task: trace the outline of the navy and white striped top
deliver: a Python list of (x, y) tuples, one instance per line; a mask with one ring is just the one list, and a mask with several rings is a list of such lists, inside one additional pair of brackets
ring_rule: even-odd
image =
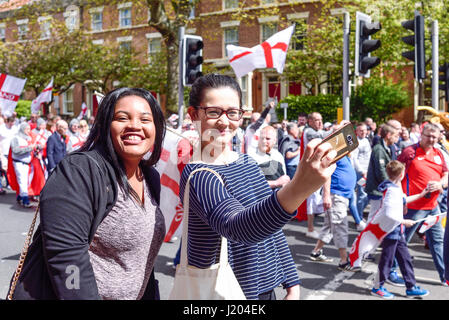
[(277, 199), (277, 195), (270, 188), (254, 159), (245, 154), (240, 154), (238, 160), (226, 165), (213, 165), (201, 163), (186, 165), (182, 173), (180, 188), (180, 196), (182, 200), (186, 183), (191, 171), (201, 167), (208, 167), (216, 171), (222, 177), (226, 188), (213, 173), (206, 171), (197, 172), (191, 180), (190, 185), (188, 240), (188, 264), (200, 268), (205, 268), (219, 262), (220, 248), (220, 234), (228, 239), (228, 250), (229, 262), (242, 289), (248, 299), (258, 299), (259, 294), (272, 290), (280, 284), (287, 288), (300, 283), (296, 268), (284, 235), (281, 229), (294, 215), (284, 211)]

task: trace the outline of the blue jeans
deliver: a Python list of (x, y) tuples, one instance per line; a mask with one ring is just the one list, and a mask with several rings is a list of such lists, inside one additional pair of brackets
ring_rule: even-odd
[(286, 166), (286, 172), (287, 170), (286, 174), (291, 178), (289, 179), (293, 179), (293, 177), (296, 171), (297, 167), (297, 165), (293, 165), (295, 166)]
[(356, 224), (358, 225), (362, 219), (362, 217), (356, 205), (356, 195), (354, 191), (352, 195), (349, 199), (349, 210), (354, 219), (355, 223)]
[[(445, 271), (443, 259), (443, 240), (444, 234), (441, 222), (439, 222), (428, 230), (426, 232), (426, 238), (433, 260), (441, 281), (444, 281), (445, 277), (444, 275)], [(440, 214), (440, 210), (438, 204), (434, 209), (430, 210), (418, 210), (408, 209), (408, 211), (404, 218), (407, 219), (417, 220), (422, 219), (430, 215), (436, 215)], [(405, 235), (407, 243), (409, 243), (413, 235), (418, 228), (423, 223), (418, 223), (405, 230)]]
[[(365, 191), (365, 187), (361, 186), (358, 184), (356, 184), (356, 188), (355, 188), (357, 195), (357, 209), (359, 213), (360, 216), (363, 217), (363, 212), (369, 201), (367, 193)], [(359, 181), (362, 177), (363, 176), (359, 173), (357, 173), (357, 181)]]
[(440, 209), (441, 213), (446, 212), (447, 210), (447, 196), (448, 190), (447, 188), (442, 190), (444, 191), (441, 193), (440, 194), (438, 198), (438, 202)]

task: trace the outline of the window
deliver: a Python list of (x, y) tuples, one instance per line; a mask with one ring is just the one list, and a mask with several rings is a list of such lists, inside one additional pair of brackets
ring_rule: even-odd
[(246, 75), (241, 78), (241, 84), (242, 98), (242, 102), (243, 106), (247, 106), (248, 104), (248, 76)]
[(120, 27), (127, 27), (131, 26), (131, 8), (124, 8), (119, 10), (119, 23)]
[(1, 26), (0, 29), (0, 40), (1, 42), (5, 42), (6, 38), (6, 30), (4, 26)]
[(121, 43), (120, 41), (119, 47), (120, 45), (120, 50), (124, 52), (126, 51), (130, 51), (131, 49), (131, 41), (122, 41)]
[(303, 20), (296, 21), (295, 30), (292, 39), (291, 44), (292, 42), (292, 49), (297, 50), (303, 50), (306, 38), (307, 30), (307, 24), (305, 19), (301, 19)]
[(129, 51), (131, 50), (132, 46), (132, 36), (126, 36), (124, 37), (118, 37), (117, 40), (118, 44), (119, 42), (119, 47), (122, 52)]
[(69, 31), (70, 32), (75, 31), (73, 30), (78, 29), (79, 25), (79, 9), (76, 5), (71, 5), (66, 8), (66, 10), (63, 14), (65, 21), (66, 26)]
[(39, 20), (41, 35), (41, 39), (49, 39), (51, 35), (51, 22), (50, 18), (43, 18)]
[(262, 27), (262, 39), (260, 40), (264, 41), (268, 39), (270, 37), (277, 32), (277, 24), (273, 23), (268, 23), (270, 24), (263, 24)]
[(28, 30), (28, 19), (24, 19), (16, 22), (18, 27), (18, 40), (24, 40), (27, 38)]
[(92, 22), (91, 27), (92, 27), (92, 31), (101, 31), (103, 28), (103, 16), (102, 12), (93, 12), (91, 15)]
[(150, 64), (152, 57), (161, 51), (161, 39), (159, 38), (150, 38), (148, 41), (148, 60)]
[(74, 110), (73, 105), (73, 88), (71, 88), (64, 92), (63, 97), (63, 113), (66, 114), (73, 114)]
[(238, 8), (239, 1), (237, 0), (224, 0), (224, 9), (231, 9)]
[(224, 44), (225, 56), (227, 56), (227, 52), (226, 47), (228, 45), (234, 45), (238, 46), (239, 44), (239, 37), (238, 28), (227, 28), (229, 29), (224, 29)]

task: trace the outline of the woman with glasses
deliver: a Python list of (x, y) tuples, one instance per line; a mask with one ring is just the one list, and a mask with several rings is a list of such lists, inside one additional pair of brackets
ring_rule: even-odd
[(200, 134), (199, 146), (193, 153), (192, 161), (184, 168), (181, 179), (180, 198), (183, 199), (187, 179), (193, 170), (203, 167), (211, 168), (219, 174), (224, 182), (224, 186), (212, 172), (200, 171), (194, 174), (190, 181), (188, 235), (188, 264), (200, 268), (206, 268), (219, 261), (220, 240), (222, 235), (228, 239), (229, 261), (247, 299), (275, 299), (274, 288), (281, 284), (287, 291), (286, 299), (299, 299), (299, 277), (284, 235), (280, 229), (295, 216), (296, 210), (304, 200), (330, 177), (336, 166), (330, 164), (335, 155), (328, 143), (318, 146), (320, 139), (310, 143), (292, 181), (276, 192), (272, 191), (255, 161), (247, 155), (232, 151), (231, 143), (242, 116), (242, 92), (237, 82), (228, 76), (209, 74), (198, 79), (191, 88), (188, 112)]

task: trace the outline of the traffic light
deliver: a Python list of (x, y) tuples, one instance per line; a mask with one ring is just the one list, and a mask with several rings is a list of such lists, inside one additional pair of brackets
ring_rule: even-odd
[(424, 17), (417, 11), (415, 11), (415, 16), (413, 20), (402, 21), (401, 25), (405, 28), (414, 32), (414, 34), (402, 38), (403, 42), (409, 45), (414, 46), (414, 50), (402, 52), (402, 56), (410, 60), (415, 62), (415, 78), (419, 80), (426, 78), (425, 65), (425, 43), (424, 38), (425, 34), (424, 29)]
[(182, 58), (183, 63), (182, 67), (183, 77), (183, 85), (188, 86), (192, 85), (194, 81), (198, 78), (202, 76), (202, 67), (203, 59), (202, 54), (203, 44), (202, 37), (194, 35), (185, 35), (183, 39), (183, 60)]
[(445, 101), (448, 102), (449, 102), (449, 63), (446, 63), (438, 68), (441, 74), (439, 76), (439, 80), (443, 83), (439, 85), (439, 89), (444, 91), (445, 95)]
[(379, 22), (371, 22), (371, 17), (358, 11), (356, 14), (356, 31), (355, 54), (355, 73), (357, 76), (370, 77), (370, 70), (380, 63), (380, 57), (371, 56), (371, 52), (377, 49), (381, 46), (381, 41), (377, 39), (371, 39), (371, 35), (372, 35), (381, 30), (381, 26)]

